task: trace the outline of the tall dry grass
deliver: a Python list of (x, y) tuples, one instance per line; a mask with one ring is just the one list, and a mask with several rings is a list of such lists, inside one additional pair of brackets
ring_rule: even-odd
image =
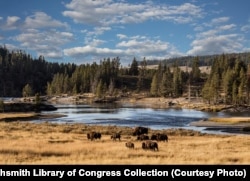
[[(54, 124), (46, 122), (39, 123), (21, 122), (0, 122), (0, 164), (92, 164), (160, 164), (238, 164), (250, 164), (250, 136), (242, 135), (216, 135), (202, 134), (191, 130), (177, 129), (162, 130), (160, 131), (168, 134), (169, 138), (169, 142), (158, 142), (159, 151), (148, 151), (141, 149), (141, 141), (137, 141), (135, 136), (131, 136), (133, 128), (112, 126), (91, 126), (83, 124)], [(102, 132), (102, 139), (91, 141), (87, 139), (86, 133), (92, 130)], [(111, 140), (110, 135), (115, 132), (120, 132), (122, 136), (121, 141), (115, 141)], [(124, 146), (127, 141), (132, 141), (135, 145), (135, 149), (130, 149)], [(149, 135), (155, 133), (155, 130), (150, 130)]]

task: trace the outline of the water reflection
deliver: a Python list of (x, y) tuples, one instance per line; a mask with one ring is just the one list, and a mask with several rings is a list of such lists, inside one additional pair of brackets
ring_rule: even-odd
[(205, 129), (200, 127), (193, 127), (189, 125), (191, 122), (216, 116), (221, 117), (228, 115), (225, 113), (215, 113), (186, 109), (175, 109), (171, 108), (165, 109), (155, 109), (136, 105), (128, 104), (124, 105), (114, 104), (95, 104), (91, 105), (54, 105), (59, 109), (52, 112), (48, 112), (48, 114), (53, 113), (63, 114), (67, 116), (64, 117), (51, 119), (50, 122), (65, 123), (79, 123), (92, 124), (109, 125), (126, 126), (130, 127), (141, 126), (146, 126), (152, 129), (156, 129), (183, 128), (198, 130)]

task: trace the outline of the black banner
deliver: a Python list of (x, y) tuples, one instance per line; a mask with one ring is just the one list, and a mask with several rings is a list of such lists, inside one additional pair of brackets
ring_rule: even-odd
[(80, 178), (81, 180), (92, 179), (102, 180), (102, 179), (142, 177), (147, 177), (165, 180), (180, 180), (191, 179), (195, 178), (203, 180), (220, 180), (226, 178), (232, 178), (235, 180), (250, 180), (249, 174), (250, 170), (250, 165), (0, 165), (0, 180), (8, 179), (10, 176), (12, 180), (13, 179), (23, 177), (34, 177), (32, 178), (50, 177), (53, 179), (67, 179)]

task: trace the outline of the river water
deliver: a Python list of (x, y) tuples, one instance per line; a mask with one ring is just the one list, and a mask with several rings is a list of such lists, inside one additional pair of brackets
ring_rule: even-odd
[[(56, 111), (47, 112), (47, 114), (64, 114), (66, 117), (54, 118), (49, 120), (50, 122), (63, 123), (83, 123), (87, 124), (112, 125), (132, 127), (139, 126), (144, 126), (153, 129), (157, 130), (173, 128), (182, 128), (195, 130), (203, 132), (212, 133), (226, 133), (221, 129), (206, 129), (206, 127), (199, 127), (191, 126), (190, 123), (196, 121), (212, 117), (216, 117), (239, 116), (237, 115), (232, 115), (232, 113), (218, 112), (208, 112), (200, 111), (189, 109), (174, 109), (176, 108), (158, 109), (151, 108), (130, 104), (121, 105), (115, 104), (93, 104), (71, 105), (55, 104), (54, 106), (58, 108)], [(245, 114), (240, 116), (249, 116), (249, 112)]]

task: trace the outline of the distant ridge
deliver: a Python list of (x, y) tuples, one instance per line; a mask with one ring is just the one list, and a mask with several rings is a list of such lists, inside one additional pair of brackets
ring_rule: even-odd
[[(171, 58), (160, 60), (147, 60), (147, 65), (157, 65), (161, 62), (166, 65), (170, 66), (177, 62), (179, 66), (189, 66), (193, 65), (191, 64), (194, 58), (197, 57), (199, 58), (200, 66), (211, 66), (213, 61), (215, 57), (219, 57), (219, 56), (223, 55), (223, 53), (221, 54), (204, 55), (198, 56), (184, 56)], [(224, 53), (224, 55), (235, 56), (239, 56), (242, 60), (247, 62), (247, 64), (250, 63), (250, 52), (246, 52), (242, 53)], [(141, 62), (143, 61), (138, 61)]]

